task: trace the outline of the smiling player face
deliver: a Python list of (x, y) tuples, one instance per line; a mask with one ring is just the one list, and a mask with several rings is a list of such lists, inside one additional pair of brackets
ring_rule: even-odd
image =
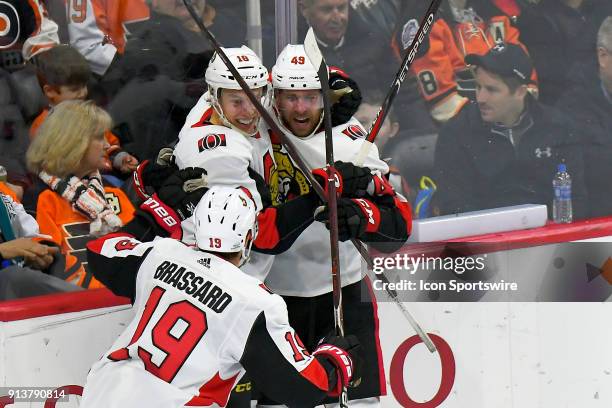
[(320, 122), (322, 111), (322, 95), (320, 90), (302, 90), (298, 91), (286, 90), (278, 90), (275, 97), (276, 107), (281, 117), (283, 124), (295, 135), (299, 137), (304, 137), (310, 135), (316, 128)]

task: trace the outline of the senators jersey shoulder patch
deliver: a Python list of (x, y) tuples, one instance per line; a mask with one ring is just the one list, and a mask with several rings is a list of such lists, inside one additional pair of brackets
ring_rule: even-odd
[(343, 135), (344, 134), (353, 140), (354, 140), (367, 137), (367, 132), (360, 126), (355, 124), (351, 124), (342, 131)]
[(221, 146), (227, 146), (226, 135), (224, 134), (209, 134), (198, 140), (197, 144), (199, 152), (203, 152), (205, 150), (211, 150)]

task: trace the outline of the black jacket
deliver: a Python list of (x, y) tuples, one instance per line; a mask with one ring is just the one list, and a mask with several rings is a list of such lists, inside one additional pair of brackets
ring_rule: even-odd
[(599, 28), (605, 17), (612, 14), (612, 2), (608, 0), (587, 0), (576, 10), (559, 0), (542, 0), (538, 3), (527, 0), (520, 0), (522, 13), (518, 20), (517, 25), (521, 33), (521, 40), (528, 49), (539, 76), (540, 99), (545, 103), (555, 104), (561, 96), (568, 88), (568, 84), (579, 84), (585, 74), (585, 67), (596, 62), (596, 39)]
[(443, 127), (437, 140), (435, 156), (436, 179), (438, 190), (435, 199), (442, 214), (454, 213), (522, 204), (546, 204), (551, 215), (553, 195), (552, 183), (558, 163), (565, 163), (572, 178), (573, 219), (586, 217), (586, 192), (584, 182), (583, 157), (581, 142), (569, 121), (557, 110), (541, 105), (528, 96), (526, 114), (521, 124), (527, 129), (514, 146), (506, 135), (499, 133), (501, 129), (483, 121), (477, 104), (466, 105), (459, 114)]
[(594, 80), (585, 87), (577, 87), (567, 92), (558, 103), (558, 107), (575, 120), (579, 130), (585, 141), (585, 176), (587, 189), (589, 197), (589, 216), (607, 216), (612, 215), (612, 185), (610, 181), (612, 177), (612, 104), (605, 96), (598, 76), (594, 74)]

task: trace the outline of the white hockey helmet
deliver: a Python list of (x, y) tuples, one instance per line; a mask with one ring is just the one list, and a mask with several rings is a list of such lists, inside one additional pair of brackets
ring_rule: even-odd
[(241, 189), (223, 186), (213, 186), (207, 191), (198, 204), (194, 212), (195, 238), (197, 247), (205, 251), (226, 253), (241, 252), (241, 266), (249, 259), (251, 246), (257, 235), (257, 223), (255, 202)]
[[(307, 90), (321, 90), (321, 84), (317, 70), (312, 63), (306, 54), (304, 45), (300, 44), (296, 45), (289, 44), (280, 53), (272, 70), (272, 83), (274, 91), (273, 97), (275, 102), (273, 104), (275, 113), (279, 119), (281, 129), (289, 133), (294, 133), (286, 125), (279, 104), (279, 96), (276, 91), (283, 90), (292, 90), (296, 91)], [(318, 107), (320, 111), (318, 122), (312, 129), (310, 135), (299, 137), (307, 138), (313, 135), (321, 125), (324, 119), (323, 104), (323, 99), (320, 98)]]
[[(269, 95), (269, 73), (266, 67), (262, 63), (259, 57), (249, 48), (243, 45), (241, 48), (222, 48), (225, 53), (232, 64), (241, 75), (250, 89), (254, 89), (263, 88), (262, 103), (267, 106), (266, 101)], [(210, 102), (217, 113), (223, 121), (224, 125), (248, 136), (253, 136), (244, 132), (230, 123), (223, 111), (219, 102), (220, 92), (221, 89), (229, 89), (238, 90), (242, 89), (240, 85), (222, 59), (215, 53), (210, 61), (205, 74), (205, 79), (207, 83), (210, 97)]]
[(274, 89), (283, 89), (302, 90), (321, 89), (321, 85), (317, 70), (307, 56), (303, 44), (295, 45), (289, 44), (280, 53), (272, 70), (272, 82)]
[[(268, 71), (262, 63), (259, 57), (249, 48), (243, 45), (241, 48), (222, 48), (230, 61), (238, 71), (251, 89), (263, 87), (268, 85)], [(215, 53), (210, 61), (205, 74), (205, 79), (208, 85), (216, 93), (220, 89), (241, 89), (239, 83), (220, 57)]]

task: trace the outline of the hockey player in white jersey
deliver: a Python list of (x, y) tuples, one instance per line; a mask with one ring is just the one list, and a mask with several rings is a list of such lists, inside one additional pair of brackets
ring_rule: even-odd
[[(259, 215), (260, 234), (254, 245), (256, 251), (271, 255), (287, 249), (295, 239), (313, 220), (312, 214), (319, 204), (319, 199), (314, 193), (305, 195), (289, 204), (278, 206), (278, 181), (269, 134), (260, 132), (260, 116), (228, 68), (219, 56), (215, 53), (205, 73), (208, 89), (191, 111), (179, 135), (179, 140), (174, 150), (175, 161), (179, 168), (196, 167), (205, 169), (208, 184), (245, 188), (251, 195), (256, 204)], [(270, 87), (268, 70), (263, 66), (258, 56), (246, 46), (223, 49), (232, 63), (241, 74), (249, 87), (265, 106), (269, 104)], [(271, 265), (272, 257), (258, 254), (248, 266), (248, 274), (264, 279)], [(184, 239), (188, 241), (193, 221), (188, 219), (182, 223), (186, 233)]]
[[(338, 200), (338, 220), (340, 241), (345, 241), (354, 238), (370, 243), (382, 250), (396, 250), (408, 237), (411, 226), (410, 206), (405, 199), (395, 193), (385, 177), (389, 166), (379, 158), (377, 148), (373, 146), (362, 168), (352, 164), (364, 140), (366, 133), (361, 124), (354, 118), (332, 129), (335, 159), (340, 161), (334, 164), (340, 174), (342, 196)], [(276, 293), (283, 295), (288, 305), (290, 321), (307, 346), (315, 344), (319, 335), (333, 328), (331, 265), (329, 255), (329, 233), (325, 225), (327, 210), (317, 216), (321, 223), (313, 223), (300, 236), (289, 250), (277, 256), (265, 283)], [(316, 70), (306, 55), (302, 45), (288, 45), (280, 54), (272, 71), (274, 94), (273, 110), (281, 127), (296, 146), (311, 169), (325, 167), (325, 138), (324, 134), (321, 85)], [(365, 369), (361, 385), (348, 391), (351, 405), (371, 406), (379, 404), (379, 396), (385, 394), (385, 383), (377, 330), (378, 324), (375, 305), (369, 282), (361, 273), (361, 257), (350, 242), (340, 242), (340, 268), (342, 275), (345, 332), (358, 336), (365, 353)], [(311, 188), (300, 171), (273, 134), (272, 140), (281, 186), (281, 193), (288, 201), (310, 192)], [(326, 180), (325, 170), (320, 169), (312, 173)]]
[(241, 272), (237, 266), (247, 259), (252, 241), (257, 233), (255, 208), (250, 198), (242, 190), (225, 187), (213, 187), (204, 196), (195, 210), (197, 247), (190, 247), (176, 240), (165, 238), (144, 244), (127, 235), (112, 234), (88, 243), (89, 261), (96, 277), (116, 292), (134, 298), (135, 317), (106, 354), (91, 368), (84, 390), (80, 408), (162, 408), (190, 406), (225, 406), (234, 385), (246, 369), (257, 386), (271, 396), (291, 406), (316, 406), (326, 395), (337, 395), (340, 388), (358, 379), (359, 344), (353, 337), (329, 337), (310, 354), (289, 324), (285, 304), (279, 296), (270, 292), (262, 282)]

